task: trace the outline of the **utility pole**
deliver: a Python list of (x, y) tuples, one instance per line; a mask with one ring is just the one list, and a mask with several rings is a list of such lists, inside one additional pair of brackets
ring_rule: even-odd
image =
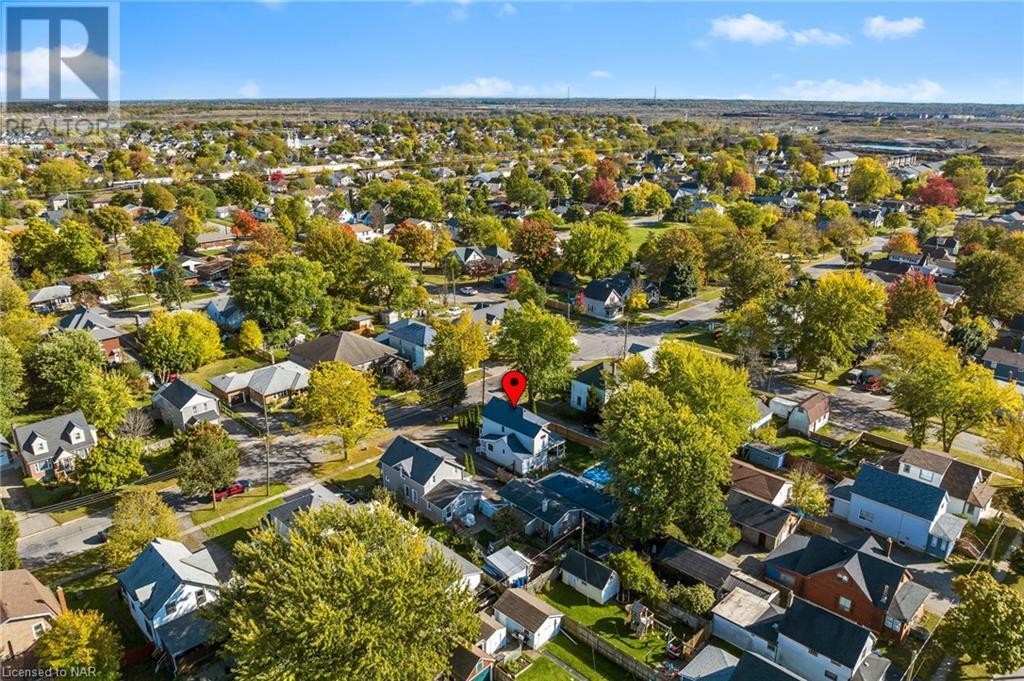
[(266, 496), (270, 497), (270, 443), (269, 424), (266, 403), (264, 399), (263, 404), (263, 410), (265, 431), (264, 435), (265, 453), (266, 477)]
[(485, 406), (486, 398), (486, 388), (487, 372), (486, 368), (481, 363), (481, 369), (483, 373), (481, 383), (481, 407)]

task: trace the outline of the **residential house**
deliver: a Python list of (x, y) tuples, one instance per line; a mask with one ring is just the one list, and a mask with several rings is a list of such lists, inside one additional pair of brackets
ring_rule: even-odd
[(967, 521), (949, 512), (949, 496), (944, 489), (922, 481), (887, 471), (875, 465), (865, 464), (861, 468), (854, 483), (837, 485), (830, 493), (833, 498), (833, 514), (843, 518), (854, 525), (893, 539), (898, 543), (943, 559), (948, 558)]
[(911, 447), (897, 457), (890, 457), (879, 462), (885, 469), (903, 476), (942, 488), (949, 496), (949, 513), (966, 516), (970, 524), (977, 525), (984, 518), (994, 515), (993, 501), (996, 489), (990, 482), (990, 473), (942, 453)]
[(217, 396), (183, 379), (179, 378), (162, 385), (152, 396), (152, 404), (158, 411), (162, 420), (176, 430), (180, 431), (204, 422), (217, 423), (220, 419)]
[(731, 489), (727, 495), (726, 505), (732, 520), (740, 529), (742, 539), (757, 546), (759, 550), (772, 550), (793, 534), (799, 523), (799, 516), (793, 512), (735, 489)]
[(233, 299), (229, 297), (218, 297), (208, 302), (205, 308), (207, 315), (219, 326), (229, 330), (237, 331), (245, 319), (245, 314)]
[(203, 282), (222, 282), (230, 280), (230, 273), (231, 259), (226, 257), (210, 257), (196, 267), (196, 274), (199, 280)]
[(706, 584), (720, 597), (736, 589), (745, 590), (769, 601), (774, 601), (778, 594), (778, 589), (745, 574), (726, 562), (674, 539), (669, 539), (654, 560), (656, 570), (671, 581), (692, 585), (700, 583)]
[(428, 535), (423, 535), (427, 544), (437, 549), (459, 572), (460, 576), (460, 584), (465, 587), (468, 591), (473, 592), (481, 585), (483, 570), (451, 549), (447, 546)]
[(744, 651), (755, 653), (769, 660), (775, 660), (777, 629), (786, 609), (743, 589), (735, 589), (728, 594), (713, 607), (710, 614), (713, 635)]
[(714, 645), (709, 645), (703, 647), (686, 665), (680, 672), (680, 681), (730, 681), (740, 658)]
[(486, 260), (481, 250), (474, 246), (465, 246), (463, 247), (457, 247), (450, 252), (446, 257), (452, 257), (458, 262), (464, 272), (469, 272), (476, 266), (486, 262)]
[(733, 458), (731, 462), (732, 476), (731, 488), (757, 498), (776, 506), (784, 506), (788, 501), (792, 485), (791, 481), (758, 468), (748, 463)]
[(401, 499), (403, 503), (434, 522), (448, 524), (476, 511), (484, 490), (453, 456), (439, 449), (423, 445), (404, 436), (400, 436), (391, 442), (379, 461), (382, 485)]
[(478, 452), (489, 460), (521, 475), (546, 468), (552, 460), (557, 459), (564, 453), (565, 439), (550, 430), (550, 422), (520, 406), (514, 407), (507, 401), (498, 397), (492, 397), (483, 410)]
[(116, 326), (116, 322), (105, 315), (102, 308), (89, 308), (83, 305), (79, 305), (58, 321), (56, 329), (60, 331), (81, 330), (89, 332), (96, 340), (103, 350), (107, 362), (120, 363), (124, 358), (125, 345), (122, 340), (128, 336)]
[(309, 370), (291, 361), (286, 361), (241, 373), (231, 372), (210, 378), (212, 392), (227, 404), (236, 405), (248, 402), (261, 406), (265, 406), (287, 401), (308, 389)]
[[(792, 535), (764, 559), (765, 574), (768, 579), (790, 590), (793, 594), (879, 633), (901, 640), (907, 636), (920, 613), (930, 592), (927, 588), (914, 582), (910, 570), (892, 560), (874, 538), (869, 537), (855, 545), (846, 545), (824, 535)], [(892, 544), (890, 539), (888, 545), (890, 552)]]
[(522, 586), (528, 582), (533, 563), (525, 556), (509, 546), (505, 546), (484, 558), (484, 571), (503, 584), (514, 586)]
[(876, 637), (870, 630), (798, 597), (788, 609), (779, 624), (777, 635), (777, 649), (774, 661), (780, 666), (805, 679), (827, 679), (831, 681), (882, 681), (892, 661), (873, 653)]
[(289, 356), (290, 360), (310, 370), (320, 362), (331, 361), (343, 362), (361, 371), (377, 372), (392, 376), (403, 363), (397, 356), (397, 350), (373, 339), (348, 331), (336, 331), (292, 347)]
[(46, 478), (63, 478), (73, 475), (78, 460), (84, 458), (97, 442), (97, 430), (90, 425), (80, 410), (71, 413), (16, 427), (12, 431), (14, 450), (20, 460), (24, 474), (38, 480)]
[(959, 254), (960, 244), (959, 239), (954, 236), (933, 236), (924, 241), (924, 246), (937, 247), (945, 249), (951, 255), (955, 257)]
[(803, 679), (764, 657), (750, 652), (744, 652), (736, 666), (731, 671), (730, 681), (804, 681)]
[(253, 207), (251, 213), (252, 217), (261, 222), (266, 222), (271, 219), (272, 211), (271, 207), (266, 205), (261, 204)]
[(66, 610), (62, 592), (58, 591), (59, 598), (26, 569), (13, 569), (0, 572), (0, 668), (9, 670), (33, 668), (34, 660), (31, 651), (39, 637), (51, 628), (53, 621)]
[(267, 512), (266, 521), (280, 536), (287, 537), (297, 516), (301, 513), (307, 513), (323, 507), (341, 503), (342, 498), (322, 485), (317, 483), (296, 492), (285, 497), (281, 504)]
[(479, 252), (487, 263), (494, 267), (496, 271), (501, 272), (514, 265), (518, 256), (513, 252), (496, 245), (492, 245), (482, 248)]
[(499, 302), (481, 302), (474, 305), (473, 309), (470, 313), (471, 319), (474, 323), (483, 323), (487, 329), (492, 329), (499, 326), (505, 314), (510, 310), (516, 310), (520, 309), (521, 305), (518, 300), (507, 300)]
[(550, 640), (556, 637), (560, 630), (563, 614), (553, 607), (533, 594), (521, 588), (511, 588), (502, 593), (493, 606), (494, 616), (497, 621), (506, 627), (510, 635), (521, 639), (525, 648), (538, 649), (542, 647)]
[(209, 250), (229, 247), (234, 244), (236, 237), (230, 227), (210, 221), (205, 221), (202, 226), (202, 231), (196, 236), (197, 250)]
[(620, 582), (618, 573), (604, 564), (572, 548), (566, 554), (560, 565), (561, 578), (563, 582), (591, 600), (601, 604), (605, 604), (619, 593)]
[(475, 645), (488, 654), (494, 654), (505, 645), (507, 638), (507, 629), (492, 616), (484, 612), (478, 612), (477, 615), (480, 622), (479, 633)]
[(421, 369), (428, 358), (432, 355), (431, 346), (436, 335), (435, 328), (418, 321), (407, 319), (402, 319), (389, 325), (387, 331), (377, 337), (378, 342), (384, 343), (397, 350), (399, 355), (409, 361), (412, 369), (417, 370)]
[(991, 346), (985, 352), (981, 359), (981, 363), (988, 368), (992, 369), (996, 378), (1003, 381), (1020, 383), (1024, 384), (1024, 353), (1017, 352), (997, 347)]
[(459, 645), (453, 650), (449, 664), (450, 671), (446, 677), (452, 681), (489, 681), (491, 677), (491, 671), (495, 663), (495, 659), (476, 646), (470, 647)]
[[(585, 411), (589, 408), (602, 406), (607, 403), (610, 395), (606, 388), (606, 378), (615, 374), (617, 364), (611, 360), (604, 360), (581, 370), (571, 381), (569, 399), (570, 406), (579, 411)], [(626, 357), (641, 355), (653, 368), (656, 347), (633, 343), (627, 350)], [(590, 405), (590, 396), (593, 390), (597, 400), (597, 405)]]
[(40, 313), (51, 313), (70, 309), (72, 305), (72, 288), (68, 285), (57, 284), (32, 291), (28, 293), (28, 301), (33, 310)]
[(769, 407), (774, 414), (786, 420), (788, 428), (805, 436), (818, 431), (828, 423), (830, 414), (829, 398), (826, 392), (814, 392), (813, 394), (799, 402), (780, 397), (773, 397), (769, 402)]
[(198, 615), (198, 610), (218, 597), (222, 572), (207, 548), (192, 554), (183, 543), (159, 538), (152, 541), (126, 569), (115, 576), (121, 593), (135, 622), (145, 637), (167, 656), (175, 673), (184, 665), (191, 663), (209, 653), (210, 623)]
[(648, 306), (660, 303), (660, 291), (652, 282), (635, 280), (629, 273), (624, 272), (610, 277), (592, 280), (583, 290), (583, 305), (585, 314), (597, 318), (610, 321), (620, 318), (624, 312), (627, 299), (636, 289), (646, 295), (646, 301)]

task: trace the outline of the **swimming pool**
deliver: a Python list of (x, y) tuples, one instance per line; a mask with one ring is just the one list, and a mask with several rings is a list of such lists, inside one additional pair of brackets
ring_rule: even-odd
[(608, 468), (608, 461), (603, 461), (585, 470), (580, 476), (598, 487), (604, 487), (611, 479), (611, 474)]

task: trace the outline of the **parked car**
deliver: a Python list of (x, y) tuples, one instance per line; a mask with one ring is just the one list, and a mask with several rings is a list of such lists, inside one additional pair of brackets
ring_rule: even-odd
[(690, 325), (690, 320), (683, 319), (679, 319), (675, 321), (675, 326), (678, 328), (684, 328)]
[(478, 294), (478, 290), (470, 286), (464, 286), (459, 289), (459, 293), (463, 295), (469, 296), (473, 296)]
[(214, 496), (215, 501), (221, 501), (226, 498), (244, 493), (248, 488), (248, 484), (243, 481), (237, 481), (224, 488), (215, 491)]

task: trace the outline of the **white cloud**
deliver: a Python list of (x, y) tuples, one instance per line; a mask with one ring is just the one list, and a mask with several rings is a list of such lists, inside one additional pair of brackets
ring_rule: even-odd
[(259, 97), (260, 93), (260, 88), (258, 84), (251, 80), (247, 80), (239, 89), (239, 93), (242, 97), (251, 99)]
[(748, 13), (739, 17), (729, 16), (718, 17), (711, 22), (711, 35), (725, 38), (730, 41), (737, 42), (749, 42), (756, 45), (785, 40), (788, 34), (781, 21), (769, 21), (752, 14)]
[(830, 46), (835, 46), (847, 44), (851, 41), (845, 36), (817, 28), (811, 28), (804, 30), (791, 32), (791, 36), (795, 44), (800, 45), (806, 45), (810, 44)]
[(513, 16), (518, 13), (516, 7), (511, 3), (505, 1), (500, 7), (498, 11), (498, 16), (501, 17)]
[(479, 77), (470, 81), (456, 84), (445, 85), (438, 88), (426, 91), (426, 96), (439, 97), (469, 98), (484, 97), (530, 97), (536, 95), (536, 89), (530, 86), (516, 85), (507, 80), (494, 77)]
[(452, 21), (459, 22), (465, 21), (468, 17), (469, 13), (468, 8), (471, 0), (454, 0), (453, 7), (449, 15), (449, 16)]
[(786, 28), (783, 22), (774, 20), (767, 20), (752, 14), (748, 13), (741, 16), (723, 16), (712, 20), (710, 35), (723, 38), (733, 42), (747, 42), (757, 46), (791, 39), (796, 46), (809, 45), (839, 46), (850, 42), (846, 36), (819, 28), (811, 28), (792, 31)]
[(604, 79), (611, 78), (612, 74), (610, 72), (603, 70), (595, 70), (590, 72), (589, 76), (593, 78)]
[(808, 80), (800, 80), (791, 85), (780, 87), (779, 92), (785, 97), (793, 99), (823, 101), (908, 101), (913, 102), (934, 101), (944, 93), (943, 88), (934, 81), (923, 79), (904, 84), (888, 84), (876, 79), (863, 79), (859, 82), (845, 82), (832, 79), (822, 81)]
[[(60, 56), (65, 59), (75, 58), (75, 71), (60, 60), (58, 75), (60, 82), (62, 99), (75, 99), (94, 100), (98, 97), (86, 83), (101, 79), (107, 79), (110, 97), (117, 98), (117, 83), (120, 73), (118, 67), (106, 57), (98, 55), (81, 44), (60, 45)], [(0, 68), (10, 79), (9, 86), (27, 99), (46, 99), (49, 95), (50, 69), (50, 51), (48, 47), (41, 46), (20, 53), (21, 62), (20, 73), (14, 72), (8, 74), (5, 55), (0, 55)]]
[(922, 17), (906, 17), (896, 20), (890, 20), (883, 16), (876, 16), (865, 19), (864, 26), (864, 33), (877, 40), (907, 38), (924, 29), (925, 23)]

